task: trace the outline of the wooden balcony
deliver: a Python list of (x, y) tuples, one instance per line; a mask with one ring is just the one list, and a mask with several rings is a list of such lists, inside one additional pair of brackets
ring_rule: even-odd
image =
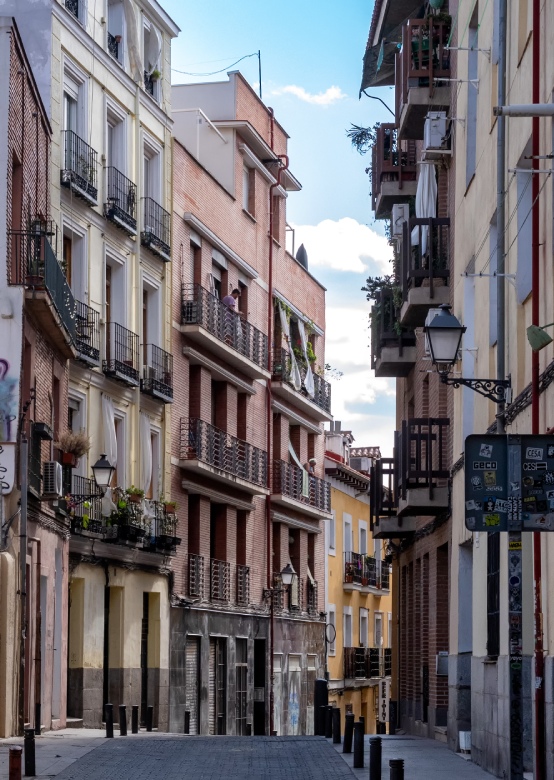
[(371, 347), (372, 351), (371, 366), (377, 377), (406, 377), (412, 370), (416, 362), (416, 341), (415, 332), (400, 324), (398, 308), (394, 298), (394, 290), (386, 288), (377, 294), (375, 304), (372, 308), (371, 327)]
[(376, 142), (372, 150), (372, 208), (377, 219), (390, 216), (393, 204), (407, 202), (415, 196), (417, 187), (417, 162), (416, 146), (413, 141), (399, 141), (398, 127), (394, 124), (381, 124), (377, 130)]
[(396, 58), (395, 88), (396, 119), (401, 139), (423, 140), (425, 119), (429, 111), (449, 109), (451, 87), (449, 82), (440, 79), (450, 79), (450, 52), (447, 46), (450, 33), (450, 22), (436, 22), (430, 17), (426, 19), (411, 19), (404, 25), (402, 33), (402, 47)]
[(309, 474), (294, 464), (279, 460), (273, 460), (271, 501), (274, 503), (290, 509), (295, 509), (313, 518), (331, 518), (330, 486), (328, 482)]
[(401, 258), (401, 271), (402, 303), (399, 319), (401, 325), (412, 328), (424, 326), (428, 310), (450, 302), (450, 220), (446, 218), (433, 218), (425, 219), (413, 218), (408, 222), (404, 223)]
[(395, 433), (395, 461), (398, 508), (397, 513), (399, 517), (406, 516), (437, 515), (449, 508), (449, 495), (448, 480), (450, 475), (449, 462), (449, 418), (418, 418), (403, 421), (401, 430)]

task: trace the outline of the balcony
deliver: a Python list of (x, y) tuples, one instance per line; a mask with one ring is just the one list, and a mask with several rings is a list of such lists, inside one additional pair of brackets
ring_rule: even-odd
[(211, 559), (210, 564), (210, 601), (230, 602), (230, 562)]
[(307, 579), (306, 584), (306, 610), (308, 614), (315, 617), (319, 617), (318, 602), (318, 583), (314, 580)]
[(128, 179), (118, 170), (113, 166), (106, 169), (106, 189), (107, 197), (104, 206), (104, 213), (105, 217), (133, 238), (137, 234), (136, 217), (136, 185)]
[(100, 342), (99, 313), (84, 303), (76, 300), (75, 303), (75, 321), (76, 335), (75, 344), (77, 351), (77, 359), (89, 366), (96, 367), (100, 365)]
[(377, 129), (376, 143), (372, 149), (372, 163), (371, 167), (372, 177), (372, 207), (377, 220), (389, 216), (394, 204), (407, 202), (416, 195), (417, 183), (417, 155), (415, 142), (399, 140), (398, 129), (395, 124), (382, 124)]
[(237, 604), (248, 605), (250, 601), (250, 567), (248, 566), (236, 564), (236, 600)]
[(143, 229), (141, 233), (141, 244), (147, 248), (165, 262), (170, 262), (171, 258), (170, 233), (170, 214), (166, 211), (150, 197), (146, 197), (142, 199), (143, 205)]
[(95, 480), (73, 474), (71, 492), (66, 502), (66, 507), (71, 519), (71, 533), (93, 538), (103, 538), (102, 496), (97, 488)]
[(144, 346), (144, 356), (143, 377), (141, 380), (141, 391), (165, 403), (173, 403), (173, 356), (169, 353), (151, 343)]
[(98, 202), (97, 167), (97, 152), (75, 133), (69, 130), (63, 132), (64, 140), (64, 161), (60, 176), (61, 185), (71, 190), (75, 195), (83, 200), (91, 206), (96, 206)]
[(450, 104), (450, 83), (439, 79), (450, 79), (450, 52), (447, 46), (450, 33), (450, 22), (441, 21), (436, 22), (430, 17), (426, 19), (410, 19), (404, 26), (402, 32), (402, 49), (397, 55), (396, 65), (395, 86), (396, 118), (399, 128), (400, 138), (419, 140), (423, 139), (425, 118), (430, 110), (446, 110)]
[(416, 517), (399, 517), (398, 512), (395, 462), (394, 458), (383, 458), (373, 462), (371, 470), (370, 491), (370, 524), (373, 537), (383, 539), (396, 539), (408, 536), (416, 530)]
[(79, 18), (79, 0), (64, 0), (64, 4), (66, 9), (73, 15), (77, 18)]
[(267, 495), (267, 453), (262, 450), (223, 431), (208, 423), (196, 418), (181, 418), (180, 466), (184, 469), (208, 476), (220, 482), (231, 484), (253, 495)]
[(152, 78), (152, 74), (148, 74), (145, 70), (144, 72), (144, 89), (151, 97), (155, 98), (155, 87), (156, 79)]
[(115, 36), (108, 32), (107, 35), (107, 45), (108, 53), (115, 59), (119, 62), (119, 45), (121, 40), (121, 36)]
[(313, 518), (322, 518), (326, 519), (331, 517), (330, 493), (330, 485), (325, 481), (309, 474), (304, 470), (293, 464), (276, 459), (273, 463), (272, 476), (272, 487), (271, 502), (290, 509), (295, 509)]
[(372, 351), (371, 366), (375, 373), (376, 377), (406, 377), (414, 367), (416, 360), (416, 341), (415, 332), (402, 326), (399, 321), (399, 313), (394, 290), (390, 288), (384, 288), (377, 294), (374, 306), (371, 310), (371, 347)]
[(449, 418), (423, 418), (403, 421), (401, 431), (395, 432), (395, 464), (398, 501), (398, 516), (434, 516), (448, 509), (449, 505), (449, 497), (448, 480), (450, 475), (449, 462)]
[(344, 553), (344, 573), (343, 590), (348, 591), (368, 589), (364, 591), (369, 593), (371, 588), (380, 590), (384, 588), (388, 590), (389, 584), (389, 570), (381, 561), (372, 556), (349, 551)]
[(332, 419), (331, 410), (331, 385), (323, 378), (313, 371), (314, 389), (314, 394), (311, 398), (307, 392), (304, 384), (307, 371), (307, 367), (303, 360), (296, 360), (300, 374), (301, 386), (296, 389), (291, 368), (291, 356), (289, 351), (285, 349), (280, 349), (273, 354), (272, 379), (272, 393), (275, 397), (279, 397), (296, 407), (301, 409), (306, 415), (319, 421), (328, 421)]
[(140, 385), (138, 335), (134, 333), (115, 322), (107, 322), (106, 327), (106, 358), (103, 362), (103, 371), (105, 375), (117, 380), (131, 387), (136, 387)]
[(188, 558), (188, 595), (194, 597), (202, 599), (204, 595), (204, 560), (203, 556), (189, 553)]
[(423, 326), (429, 309), (438, 307), (443, 304), (448, 304), (450, 297), (449, 279), (450, 231), (450, 220), (446, 218), (423, 219), (412, 218), (409, 223), (404, 223), (401, 259), (401, 281), (403, 301), (399, 319), (403, 326), (414, 328)]
[(182, 322), (181, 331), (192, 341), (207, 349), (226, 363), (231, 365), (247, 376), (256, 379), (269, 379), (267, 368), (268, 353), (267, 336), (205, 289), (200, 285), (184, 284), (182, 294)]
[(391, 674), (391, 662), (392, 654), (390, 648), (386, 648), (344, 647), (344, 678), (351, 680), (365, 680), (382, 678)]
[(64, 358), (75, 358), (75, 301), (65, 275), (48, 238), (57, 235), (57, 230), (51, 223), (35, 221), (32, 231), (24, 232), (8, 232), (8, 258), (12, 258), (8, 265), (8, 284), (25, 286), (25, 307), (32, 315), (43, 334), (59, 351)]

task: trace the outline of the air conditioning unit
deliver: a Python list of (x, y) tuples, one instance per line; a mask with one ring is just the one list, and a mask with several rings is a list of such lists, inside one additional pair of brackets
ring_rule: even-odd
[[(432, 308), (428, 310), (427, 315), (425, 321), (425, 326), (429, 325), (435, 316), (441, 313), (441, 309), (437, 308)], [(431, 354), (427, 334), (425, 332), (424, 352), (425, 357), (431, 357)]]
[(369, 472), (371, 468), (371, 459), (368, 457), (354, 457), (350, 456), (350, 464), (351, 468), (360, 472)]
[(447, 129), (447, 124), (446, 112), (429, 112), (425, 120), (423, 150), (439, 150), (445, 148)]
[(405, 222), (408, 222), (409, 218), (409, 205), (405, 203), (400, 203), (396, 204), (393, 204), (392, 208), (391, 225), (391, 234), (392, 238), (403, 238), (403, 226)]
[(49, 500), (56, 499), (63, 497), (63, 472), (62, 465), (56, 461), (47, 461), (43, 463), (43, 499)]

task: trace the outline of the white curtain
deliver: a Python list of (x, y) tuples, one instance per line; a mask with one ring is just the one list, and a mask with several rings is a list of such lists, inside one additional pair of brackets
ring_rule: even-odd
[(304, 467), (300, 461), (297, 455), (291, 442), (289, 440), (289, 452), (297, 465), (301, 469), (302, 475), (302, 497), (309, 497), (310, 489), (310, 484), (308, 471)]
[(135, 11), (131, 0), (123, 0), (123, 4), (126, 24), (126, 41), (132, 78), (137, 84), (142, 83), (144, 78), (143, 67), (140, 55), (140, 48)]
[(304, 324), (301, 320), (298, 320), (298, 327), (303, 353), (307, 368), (306, 371), (306, 375), (304, 381), (304, 386), (307, 393), (310, 398), (314, 398), (314, 382), (312, 369), (307, 354), (307, 339), (305, 331)]
[(301, 376), (291, 343), (290, 336), (290, 324), (287, 318), (284, 308), (279, 301), (279, 311), (282, 330), (288, 345), (290, 353), (291, 368), (287, 378), (292, 384), (296, 391), (300, 391), (302, 386)]
[(148, 75), (152, 74), (154, 70), (161, 70), (159, 66), (162, 47), (162, 40), (158, 31), (155, 26), (151, 24), (147, 51), (145, 53), (145, 70)]
[(153, 465), (151, 433), (150, 418), (145, 414), (140, 412), (140, 425), (139, 429), (140, 441), (140, 478), (141, 480), (140, 487), (146, 494), (149, 490), (152, 480), (152, 469)]
[(102, 414), (103, 436), (103, 452), (111, 465), (116, 467), (117, 463), (117, 443), (115, 423), (115, 417), (114, 408), (112, 400), (109, 396), (102, 394)]
[[(421, 163), (416, 192), (416, 201), (415, 205), (416, 217), (422, 219), (436, 217), (437, 185), (435, 167), (433, 163)], [(421, 226), (421, 252), (424, 256), (427, 250), (428, 236), (428, 226)], [(419, 242), (419, 225), (412, 230), (412, 245), (417, 245)]]

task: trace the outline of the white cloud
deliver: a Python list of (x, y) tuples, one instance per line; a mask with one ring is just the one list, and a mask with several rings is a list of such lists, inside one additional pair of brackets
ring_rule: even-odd
[(364, 273), (369, 270), (368, 264), (372, 262), (377, 265), (376, 274), (386, 274), (391, 272), (390, 260), (392, 256), (392, 250), (385, 238), (367, 226), (359, 223), (354, 219), (346, 217), (337, 221), (325, 220), (315, 226), (307, 225), (294, 225), (296, 247), (303, 243), (308, 253), (310, 268), (326, 267), (338, 270)]
[(340, 87), (334, 86), (329, 87), (326, 91), (316, 94), (310, 93), (302, 87), (295, 85), (289, 85), (273, 90), (272, 95), (291, 94), (303, 101), (314, 105), (325, 106), (331, 105), (347, 97), (342, 91)]

